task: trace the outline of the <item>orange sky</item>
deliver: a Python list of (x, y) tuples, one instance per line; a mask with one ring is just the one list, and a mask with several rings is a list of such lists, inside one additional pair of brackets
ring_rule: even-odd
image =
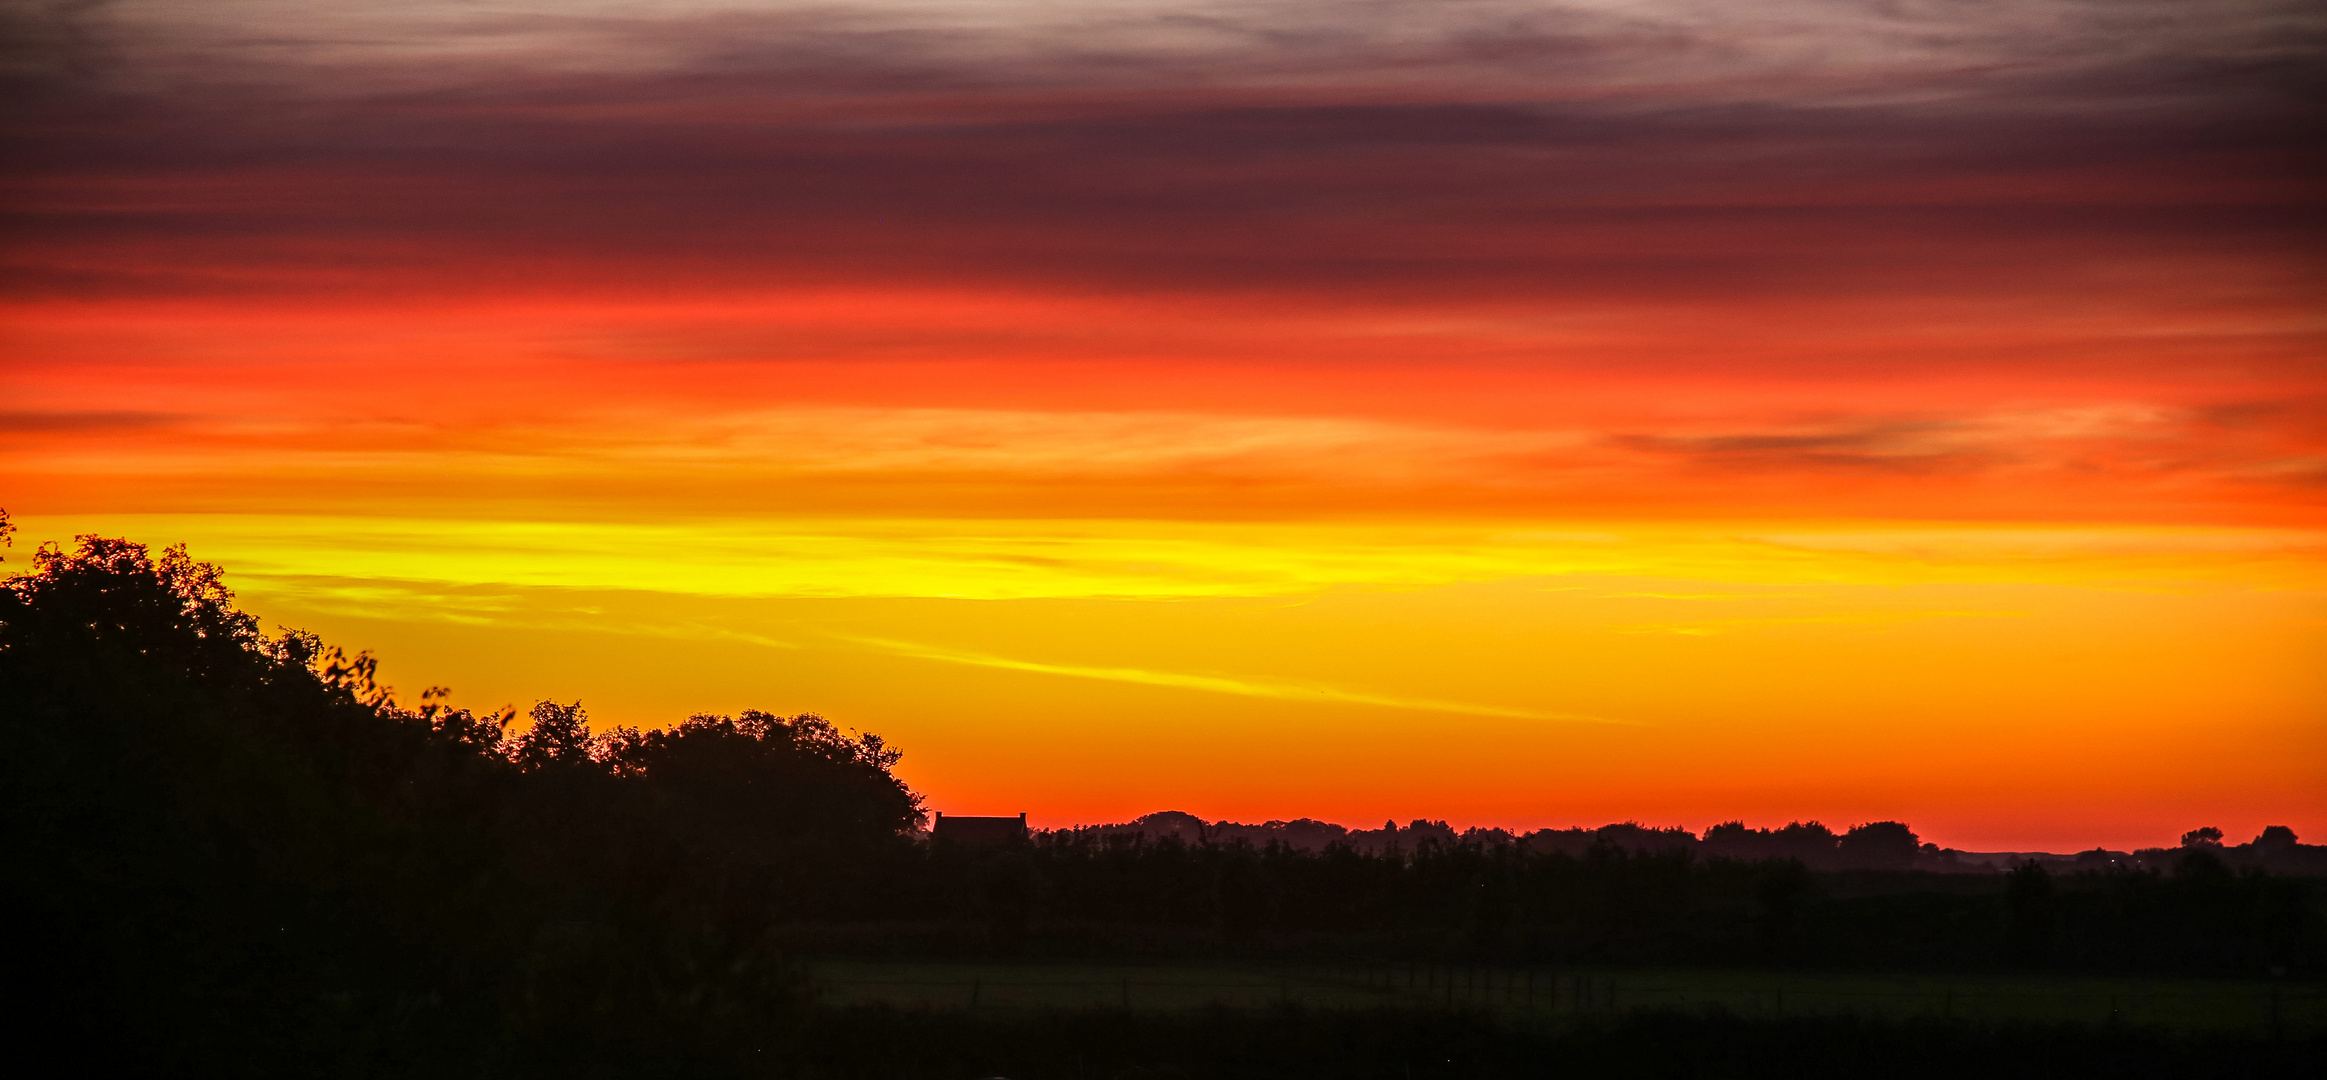
[(2157, 844), (2198, 825), (2327, 832), (2327, 293), (2315, 87), (2322, 16), (2301, 3), (1876, 9), (1847, 4), (1085, 5), (338, 5), (239, 0), (201, 7), (133, 2), (15, 21), (0, 201), (0, 500), (37, 541), (96, 531), (195, 545), (263, 617), (381, 653), (390, 681), (482, 706), (579, 697), (600, 721), (657, 725), (696, 711), (811, 710), (892, 738), (933, 808), (1072, 824), (1176, 807), (1216, 818), (1440, 819), (1507, 826), (1904, 818), (1933, 840), (1974, 849)]

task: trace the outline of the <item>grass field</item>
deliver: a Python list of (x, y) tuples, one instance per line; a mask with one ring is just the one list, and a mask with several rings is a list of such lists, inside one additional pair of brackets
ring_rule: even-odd
[(1513, 1019), (1553, 1022), (1570, 1017), (1651, 1010), (1722, 1011), (1742, 1016), (1864, 1015), (1893, 1018), (1946, 1016), (1977, 1022), (2073, 1022), (2151, 1026), (2183, 1031), (2298, 1035), (2327, 1030), (2327, 986), (2258, 981), (2010, 975), (1900, 975), (1732, 970), (1483, 967), (1432, 965), (1104, 965), (826, 961), (809, 970), (820, 1002), (941, 1010), (1121, 1009), (1163, 1011), (1210, 1007), (1260, 1008), (1283, 1003), (1330, 1009), (1405, 1006), (1487, 1010)]

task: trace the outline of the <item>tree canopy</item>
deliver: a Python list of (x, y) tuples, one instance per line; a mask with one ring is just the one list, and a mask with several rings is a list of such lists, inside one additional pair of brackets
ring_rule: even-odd
[[(0, 583), (0, 810), (15, 866), (14, 915), (41, 946), (21, 975), (56, 988), (40, 1000), (59, 1031), (95, 1025), (89, 1045), (166, 1060), (205, 1047), (255, 1063), (299, 1061), (299, 1042), (429, 1061), (438, 1051), (490, 1071), (475, 1047), (528, 1047), (551, 1056), (581, 1031), (600, 1051), (632, 1031), (716, 1028), (701, 1044), (740, 1052), (783, 1014), (789, 984), (766, 939), (771, 925), (833, 907), (829, 889), (904, 844), (921, 819), (918, 798), (889, 772), (898, 756), (875, 736), (853, 736), (814, 716), (695, 717), (669, 731), (591, 733), (579, 704), (539, 703), (528, 717), (445, 708), (435, 687), (409, 708), (376, 679), (376, 663), (292, 630), (270, 636), (235, 605), (218, 567), (123, 540), (83, 536), (71, 550), (44, 545), (29, 572)], [(127, 1016), (139, 1039), (114, 1038)]]

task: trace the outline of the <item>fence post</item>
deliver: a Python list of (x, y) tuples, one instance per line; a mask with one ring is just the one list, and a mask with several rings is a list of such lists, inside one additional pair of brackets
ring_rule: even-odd
[(982, 979), (973, 979), (972, 992), (970, 1002), (970, 1008), (974, 1010), (978, 1005), (982, 987)]

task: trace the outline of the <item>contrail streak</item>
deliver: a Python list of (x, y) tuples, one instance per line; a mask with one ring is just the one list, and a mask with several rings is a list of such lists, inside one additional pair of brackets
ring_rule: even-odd
[(1282, 700), (1354, 704), (1388, 708), (1528, 720), (1606, 724), (1632, 724), (1624, 720), (1575, 713), (1534, 711), (1498, 706), (1392, 695), (1315, 683), (1232, 678), (1224, 676), (1131, 668), (1054, 664), (889, 639), (848, 635), (833, 636), (900, 656), (963, 665)]

